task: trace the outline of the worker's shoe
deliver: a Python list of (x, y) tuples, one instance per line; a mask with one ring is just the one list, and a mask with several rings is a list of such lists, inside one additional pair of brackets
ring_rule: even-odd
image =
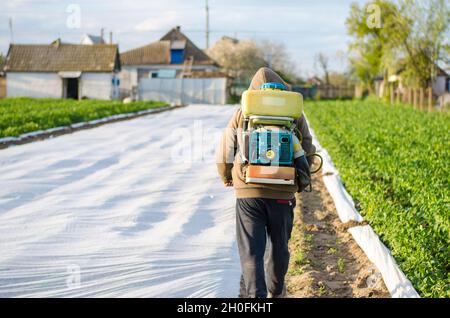
[(285, 298), (286, 296), (286, 285), (284, 285), (281, 294), (277, 295), (272, 294), (269, 290), (267, 297), (268, 298)]

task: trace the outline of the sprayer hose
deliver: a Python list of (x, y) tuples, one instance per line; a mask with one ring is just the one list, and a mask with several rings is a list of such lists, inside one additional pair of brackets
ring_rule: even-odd
[(322, 168), (323, 164), (323, 159), (318, 153), (314, 153), (312, 154), (308, 154), (307, 157), (318, 157), (320, 160), (320, 164), (318, 168), (313, 171), (311, 171), (311, 174), (314, 174), (318, 172)]

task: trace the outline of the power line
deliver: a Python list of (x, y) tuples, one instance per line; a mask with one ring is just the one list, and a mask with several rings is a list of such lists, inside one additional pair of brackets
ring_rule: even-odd
[(14, 43), (13, 32), (13, 26), (12, 19), (10, 16), (9, 20), (9, 24), (10, 36), (10, 42), (13, 43)]
[[(227, 30), (225, 29), (221, 29), (213, 30), (209, 29), (207, 34), (215, 33), (215, 34), (219, 33), (234, 34), (238, 33), (251, 34), (300, 34), (305, 32), (305, 30), (259, 30), (231, 29)], [(122, 34), (127, 33), (136, 33), (140, 34), (145, 33), (166, 33), (169, 29), (155, 29), (151, 30), (139, 31), (132, 30), (122, 31), (118, 32)], [(183, 33), (205, 33), (205, 29), (183, 29)], [(23, 34), (27, 33), (31, 33), (27, 30), (20, 31), (20, 30), (16, 32)], [(72, 34), (75, 30), (71, 31), (61, 32), (64, 34)], [(97, 28), (83, 28), (82, 26), (81, 30), (91, 30)], [(3, 29), (0, 28), (0, 32), (9, 32), (9, 30)], [(50, 31), (49, 29), (44, 31)]]
[(205, 0), (205, 4), (206, 4), (205, 8), (206, 12), (206, 30), (205, 34), (206, 40), (206, 49), (209, 49), (209, 16), (209, 11), (208, 0)]

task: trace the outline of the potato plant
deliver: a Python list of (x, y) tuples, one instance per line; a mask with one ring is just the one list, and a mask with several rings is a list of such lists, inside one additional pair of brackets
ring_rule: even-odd
[(368, 99), (364, 101), (310, 101), (305, 107), (306, 115), (320, 142), (329, 152), (340, 174), (346, 188), (352, 196), (360, 212), (370, 223), (390, 250), (402, 269), (422, 296), (427, 297), (450, 297), (450, 124), (449, 113), (427, 113), (402, 105), (389, 105), (374, 99)]
[(77, 123), (101, 118), (118, 114), (138, 111), (153, 108), (165, 106), (166, 104), (162, 102), (157, 102), (145, 101), (126, 104), (119, 101), (82, 100), (80, 101), (73, 100), (51, 99), (13, 98), (7, 98), (5, 99), (0, 99), (0, 138), (4, 137), (17, 136), (24, 133)]

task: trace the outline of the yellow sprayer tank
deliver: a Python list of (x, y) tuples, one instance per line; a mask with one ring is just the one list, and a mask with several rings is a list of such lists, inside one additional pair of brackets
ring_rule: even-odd
[(247, 118), (252, 115), (265, 116), (290, 117), (295, 119), (301, 116), (303, 108), (303, 98), (301, 94), (296, 92), (279, 90), (246, 90), (242, 95), (241, 105), (243, 116)]

